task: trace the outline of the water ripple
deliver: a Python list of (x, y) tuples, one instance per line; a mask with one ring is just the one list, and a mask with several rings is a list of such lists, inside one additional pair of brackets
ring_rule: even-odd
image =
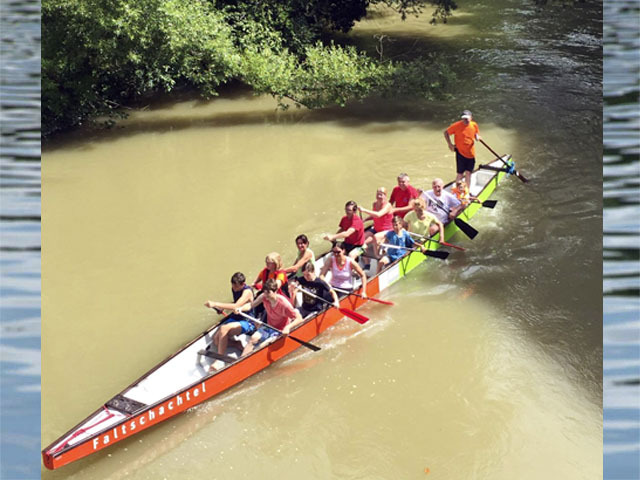
[(605, 153), (603, 160), (603, 197), (604, 201), (603, 274), (603, 367), (604, 399), (603, 405), (604, 475), (611, 478), (638, 478), (640, 474), (640, 304), (640, 225), (639, 217), (640, 191), (640, 117), (638, 80), (640, 73), (640, 2), (636, 0), (617, 0), (605, 3), (604, 18), (604, 75), (603, 142)]
[(40, 3), (36, 1), (2, 1), (0, 19), (0, 57), (0, 185), (2, 189), (0, 196), (0, 389), (2, 408), (0, 422), (2, 438), (2, 462), (0, 466), (0, 479), (40, 478), (39, 448), (40, 440), (40, 257), (40, 113)]

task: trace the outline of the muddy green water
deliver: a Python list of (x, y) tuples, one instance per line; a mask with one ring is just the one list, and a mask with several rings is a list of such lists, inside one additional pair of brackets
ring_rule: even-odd
[[(210, 325), (217, 317), (202, 306), (204, 300), (229, 298), (229, 276), (238, 269), (253, 279), (271, 250), (281, 252), (287, 264), (295, 257), (294, 236), (306, 232), (316, 253), (327, 249), (321, 234), (335, 230), (346, 200), (371, 204), (378, 186), (392, 187), (399, 172), (408, 172), (415, 186), (426, 187), (434, 177), (453, 178), (453, 161), (441, 133), (465, 107), (473, 110), (486, 142), (501, 153), (512, 153), (520, 170), (533, 180), (528, 186), (511, 177), (496, 192), (498, 207), (481, 211), (471, 223), (481, 232), (473, 242), (460, 234), (454, 240), (468, 248), (467, 253), (453, 252), (446, 262), (429, 261), (381, 295), (397, 303), (393, 308), (371, 303), (361, 311), (372, 319), (364, 326), (345, 320), (316, 339), (321, 352), (300, 351), (216, 398), (172, 420), (59, 471), (43, 471), (43, 478), (175, 479), (200, 478), (491, 478), (495, 479), (596, 478), (602, 476), (601, 126), (601, 75), (600, 10), (539, 10), (519, 2), (495, 2), (459, 12), (447, 26), (428, 27), (428, 17), (403, 23), (383, 16), (362, 24), (352, 35), (365, 46), (376, 32), (385, 32), (397, 39), (389, 55), (437, 49), (448, 55), (461, 80), (450, 102), (368, 102), (343, 109), (277, 112), (273, 99), (235, 90), (210, 103), (186, 98), (150, 105), (111, 132), (80, 132), (47, 145), (43, 153), (42, 290), (42, 444), (47, 445), (144, 372)], [(488, 162), (492, 155), (478, 145), (479, 161)]]

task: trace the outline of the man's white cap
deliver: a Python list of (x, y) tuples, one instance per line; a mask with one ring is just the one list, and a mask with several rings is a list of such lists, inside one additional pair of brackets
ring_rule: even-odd
[(461, 115), (461, 118), (471, 120), (472, 116), (472, 113), (468, 110), (464, 110)]

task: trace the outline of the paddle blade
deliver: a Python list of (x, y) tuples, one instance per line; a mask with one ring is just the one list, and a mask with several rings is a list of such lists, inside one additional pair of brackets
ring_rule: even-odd
[(395, 305), (394, 302), (383, 300), (371, 297), (368, 297), (368, 300), (383, 304), (392, 306)]
[(369, 318), (354, 311), (349, 309), (343, 308), (339, 308), (339, 310), (342, 314), (351, 319), (361, 324), (363, 324), (370, 320), (369, 319)]
[(422, 253), (426, 256), (442, 259), (444, 260), (445, 259), (449, 256), (450, 252), (438, 250), (434, 251), (427, 250)]
[(298, 338), (291, 335), (288, 335), (288, 337), (306, 347), (314, 351), (319, 351), (321, 348), (317, 346), (302, 340)]
[(527, 183), (530, 181), (522, 175), (522, 174), (517, 171), (516, 170), (516, 175), (522, 182)]
[(484, 200), (486, 201), (482, 202), (482, 206), (484, 207), (493, 209), (497, 203), (497, 200)]
[(475, 238), (476, 235), (477, 237), (478, 231), (470, 225), (459, 218), (455, 218), (454, 221), (456, 225), (466, 235), (471, 239)]

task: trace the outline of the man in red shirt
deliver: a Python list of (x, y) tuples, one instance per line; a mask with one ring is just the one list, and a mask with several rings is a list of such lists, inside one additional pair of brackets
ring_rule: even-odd
[(409, 176), (405, 173), (401, 173), (397, 178), (398, 185), (393, 190), (389, 201), (394, 207), (393, 214), (403, 218), (413, 208), (410, 204), (411, 200), (419, 197), (419, 193), (410, 183)]
[(338, 240), (342, 240), (346, 251), (352, 259), (357, 258), (362, 252), (362, 246), (364, 243), (364, 225), (362, 220), (359, 216), (355, 214), (358, 208), (356, 202), (351, 200), (345, 204), (345, 216), (341, 219), (337, 233), (332, 235), (328, 234), (324, 235), (323, 239), (332, 242)]
[[(472, 121), (472, 113), (468, 110), (464, 110), (461, 115), (461, 119), (448, 127), (443, 133), (449, 148), (452, 152), (456, 151), (456, 173), (457, 171), (456, 181), (461, 179), (464, 174), (467, 185), (471, 187), (471, 174), (475, 165), (475, 153), (474, 144), (476, 140), (480, 140), (478, 123)], [(453, 134), (455, 145), (451, 142), (450, 135)]]

